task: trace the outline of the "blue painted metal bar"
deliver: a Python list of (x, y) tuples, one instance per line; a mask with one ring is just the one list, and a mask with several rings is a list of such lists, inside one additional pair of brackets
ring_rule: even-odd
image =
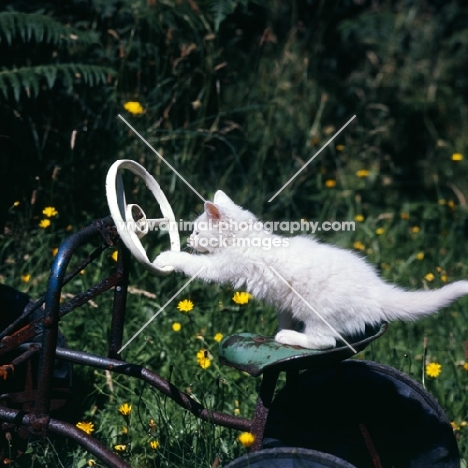
[[(55, 350), (57, 345), (58, 327), (60, 316), (59, 312), (61, 292), (63, 286), (66, 270), (73, 254), (76, 249), (97, 235), (103, 232), (104, 228), (112, 224), (112, 219), (109, 217), (94, 223), (66, 239), (61, 245), (52, 265), (49, 277), (47, 292), (45, 296), (45, 308), (43, 326), (42, 351), (40, 355), (38, 373), (39, 377), (37, 399), (34, 406), (34, 413), (37, 419), (46, 423), (44, 419), (49, 414), (52, 380), (54, 368)], [(41, 424), (37, 424), (36, 430), (42, 431)]]

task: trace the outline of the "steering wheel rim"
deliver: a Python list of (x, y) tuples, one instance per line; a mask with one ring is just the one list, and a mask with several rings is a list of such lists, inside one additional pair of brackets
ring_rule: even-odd
[[(168, 228), (172, 251), (180, 251), (180, 239), (174, 214), (172, 209), (164, 193), (157, 182), (146, 170), (143, 166), (132, 160), (123, 159), (114, 162), (108, 171), (106, 179), (106, 193), (109, 209), (120, 237), (135, 258), (140, 263), (149, 271), (158, 276), (164, 276), (174, 271), (172, 266), (157, 267), (149, 259), (140, 239), (151, 230), (165, 222)], [(147, 220), (143, 210), (136, 204), (127, 204), (123, 184), (121, 171), (125, 168), (144, 180), (147, 187), (151, 192), (158, 203), (164, 218), (151, 220)], [(137, 221), (133, 216), (135, 212), (141, 216)]]

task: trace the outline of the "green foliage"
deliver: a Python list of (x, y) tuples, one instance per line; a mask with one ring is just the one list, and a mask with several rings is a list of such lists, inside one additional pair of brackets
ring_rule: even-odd
[(79, 64), (71, 63), (73, 64), (42, 65), (17, 69), (5, 70), (0, 71), (0, 88), (5, 98), (8, 98), (11, 89), (16, 101), (20, 100), (22, 90), (26, 93), (28, 97), (34, 98), (38, 96), (42, 89), (41, 85), (45, 84), (49, 89), (53, 88), (59, 79), (67, 89), (71, 89), (75, 83), (83, 83), (89, 86), (95, 86), (101, 84), (105, 84), (108, 75), (113, 73), (112, 69), (94, 65)]
[(24, 13), (16, 11), (10, 11), (8, 12), (0, 12), (0, 43), (5, 40), (10, 47), (14, 41), (19, 39), (23, 42), (29, 42), (34, 41), (37, 43), (51, 43), (56, 45), (63, 44), (94, 44), (98, 43), (96, 36), (92, 34), (67, 26), (49, 16), (39, 13)]
[(212, 0), (207, 3), (206, 8), (208, 15), (213, 25), (214, 32), (218, 32), (221, 24), (229, 15), (233, 13), (238, 6), (241, 5), (245, 7), (249, 4), (249, 0), (236, 1), (238, 0)]
[[(105, 172), (116, 158), (138, 160), (157, 178), (178, 218), (193, 219), (203, 204), (116, 115), (120, 113), (207, 199), (219, 188), (226, 190), (233, 199), (267, 220), (358, 220), (355, 232), (319, 233), (321, 240), (361, 251), (386, 279), (408, 288), (436, 287), (468, 276), (466, 240), (468, 183), (467, 86), (468, 50), (467, 9), (454, 1), (382, 2), (359, 6), (354, 2), (331, 2), (330, 8), (321, 8), (318, 2), (191, 1), (101, 0), (75, 9), (0, 13), (0, 53), (2, 57), (0, 119), (0, 137), (7, 136), (16, 144), (0, 187), (4, 213), (0, 252), (0, 280), (38, 297), (44, 292), (52, 251), (69, 232), (108, 212), (104, 192)], [(194, 300), (195, 308), (190, 314), (181, 314), (173, 304), (125, 351), (127, 360), (151, 367), (211, 407), (251, 417), (258, 382), (217, 365), (215, 335), (249, 330), (272, 335), (275, 329), (274, 311), (255, 301), (242, 308), (233, 304), (231, 289), (193, 282), (183, 298)], [(93, 420), (97, 437), (109, 446), (129, 445), (123, 455), (135, 466), (208, 467), (219, 457), (224, 464), (242, 452), (234, 432), (202, 423), (147, 387), (125, 378), (81, 368), (76, 369), (81, 394), (73, 421)], [(467, 373), (465, 369), (466, 298), (433, 317), (413, 324), (392, 324), (388, 333), (360, 356), (392, 365), (423, 381), (458, 427), (456, 432), (463, 458), (468, 459), (467, 409)], [(151, 278), (136, 263), (132, 272), (125, 331), (127, 340), (185, 283), (182, 277)], [(107, 295), (64, 318), (63, 329), (71, 347), (105, 355), (112, 299)], [(86, 466), (90, 456), (75, 444), (58, 440), (31, 444), (28, 456), (53, 466)], [(104, 276), (114, 264), (107, 252), (99, 262), (67, 286), (66, 294), (79, 292)], [(267, 200), (312, 158), (354, 113), (357, 119), (269, 204)], [(129, 178), (127, 192), (146, 210), (157, 208), (143, 185)], [(60, 213), (46, 229), (38, 228), (44, 206), (54, 205)], [(201, 369), (194, 356), (203, 347), (213, 356), (209, 369)], [(150, 241), (150, 258), (169, 245), (163, 234)], [(423, 373), (428, 361), (442, 363), (441, 377), (432, 379)], [(117, 410), (124, 401), (134, 405), (130, 421), (125, 421)], [(139, 101), (144, 113), (134, 115), (123, 108), (125, 101)], [(153, 438), (161, 443), (156, 451), (148, 445)], [(148, 423), (153, 418), (158, 428), (151, 433)], [(181, 324), (180, 333), (172, 330), (173, 321)]]
[[(20, 102), (22, 90), (28, 98), (37, 98), (44, 87), (51, 89), (55, 86), (58, 80), (68, 89), (72, 89), (75, 84), (83, 83), (89, 86), (93, 86), (106, 83), (108, 77), (114, 73), (110, 67), (76, 63), (49, 63), (51, 64), (28, 65), (20, 67), (4, 68), (0, 71), (0, 90), (6, 100), (12, 94), (16, 102)], [(97, 43), (96, 36), (64, 25), (50, 17), (40, 13), (2, 12), (0, 16), (0, 45), (3, 39), (10, 48), (15, 42), (15, 48), (20, 47), (20, 41), (25, 48), (33, 41), (38, 45), (47, 44), (58, 47), (67, 48), (70, 54), (74, 54), (76, 46), (88, 46)]]
[[(218, 344), (214, 338), (219, 332), (225, 336), (245, 330), (271, 336), (276, 330), (275, 310), (254, 299), (246, 305), (236, 305), (232, 299), (234, 291), (228, 286), (209, 285), (195, 280), (123, 351), (124, 359), (152, 369), (211, 409), (252, 417), (259, 381), (223, 366), (217, 362)], [(192, 468), (209, 467), (218, 457), (223, 465), (242, 454), (243, 449), (236, 440), (238, 433), (202, 422), (138, 380), (75, 365), (76, 398), (71, 422), (85, 421), (94, 423), (94, 435), (109, 447), (124, 446), (120, 454), (134, 467), (150, 466)], [(468, 253), (463, 231), (468, 215), (459, 205), (430, 203), (388, 207), (384, 217), (377, 206), (364, 210), (354, 202), (361, 189), (359, 177), (355, 177), (346, 191), (338, 187), (324, 188), (318, 201), (327, 207), (323, 214), (324, 219), (334, 219), (335, 203), (346, 204), (350, 217), (361, 214), (355, 231), (322, 235), (325, 241), (363, 252), (371, 263), (377, 265), (387, 280), (411, 288), (436, 288), (458, 279), (468, 277), (468, 267), (462, 260)], [(392, 323), (387, 333), (357, 357), (387, 364), (403, 371), (426, 386), (443, 407), (450, 419), (456, 423), (460, 450), (464, 457), (468, 455), (467, 398), (468, 372), (463, 366), (467, 361), (463, 351), (468, 328), (463, 318), (468, 310), (466, 297), (430, 318), (413, 323)], [(30, 227), (26, 238), (5, 252), (1, 270), (2, 281), (17, 287), (36, 298), (46, 289), (48, 268), (53, 256), (53, 248), (68, 234), (59, 229), (59, 218), (65, 213), (58, 213), (47, 228)], [(127, 307), (124, 342), (130, 339), (172, 296), (186, 282), (186, 278), (174, 275), (160, 278), (151, 277), (134, 261)], [(67, 338), (69, 347), (100, 355), (106, 355), (111, 319), (113, 295), (109, 292), (63, 318), (61, 328)], [(19, 459), (16, 466), (26, 466), (34, 459), (50, 466), (85, 466), (91, 456), (71, 442), (59, 438), (32, 442), (24, 459)], [(112, 249), (107, 249), (99, 259), (64, 288), (63, 301), (91, 286), (113, 270)], [(441, 375), (433, 379), (425, 373), (425, 364), (435, 362), (442, 364)], [(177, 302), (189, 298), (194, 304), (194, 309), (184, 314), (177, 309)], [(157, 247), (150, 252), (150, 258), (168, 246), (167, 234), (157, 239)], [(204, 369), (197, 362), (196, 354), (203, 349), (210, 359), (210, 366)], [(93, 248), (87, 247), (71, 260), (70, 271)], [(126, 418), (118, 411), (123, 403), (132, 404), (132, 414)], [(11, 209), (19, 221), (25, 208), (20, 205)], [(159, 443), (157, 450), (150, 447), (152, 440)]]

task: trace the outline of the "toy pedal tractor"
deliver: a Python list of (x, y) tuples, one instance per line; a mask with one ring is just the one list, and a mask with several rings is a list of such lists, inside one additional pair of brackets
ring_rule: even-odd
[[(122, 344), (130, 256), (128, 251), (154, 275), (168, 275), (172, 270), (156, 268), (149, 260), (140, 240), (149, 230), (149, 226), (176, 221), (171, 207), (156, 181), (136, 162), (121, 159), (110, 168), (106, 183), (108, 200), (112, 217), (97, 222), (64, 240), (52, 265), (47, 291), (44, 297), (34, 302), (7, 287), (0, 288), (1, 318), (8, 314), (9, 323), (0, 322), (0, 419), (3, 434), (36, 435), (57, 434), (73, 439), (111, 468), (127, 468), (131, 466), (96, 439), (61, 419), (55, 409), (57, 379), (71, 364), (91, 366), (143, 380), (198, 417), (211, 423), (255, 434), (255, 442), (249, 453), (230, 463), (226, 468), (260, 467), (359, 468), (458, 468), (460, 463), (457, 445), (451, 425), (437, 402), (417, 383), (399, 371), (376, 363), (349, 359), (354, 352), (342, 342), (333, 349), (321, 351), (301, 349), (276, 343), (272, 338), (246, 333), (226, 337), (220, 344), (219, 356), (222, 363), (262, 379), (256, 407), (252, 420), (207, 409), (156, 373), (137, 364), (125, 362), (118, 353)], [(58, 325), (61, 317), (110, 288), (115, 288), (108, 357), (67, 349), (60, 340)], [(116, 272), (61, 305), (60, 299), (61, 288), (107, 248), (121, 239), (127, 248), (120, 245)], [(139, 205), (127, 204), (120, 169), (127, 169), (143, 179), (160, 205), (164, 218), (148, 220)], [(68, 263), (78, 247), (96, 241), (102, 244), (75, 269), (66, 275)], [(356, 351), (360, 351), (385, 332), (387, 325), (383, 324), (375, 329), (368, 328), (363, 336), (349, 340)], [(177, 230), (169, 229), (171, 248), (179, 251), (180, 243)], [(278, 375), (286, 371), (286, 385), (274, 396)], [(0, 444), (0, 460), (11, 456), (11, 446), (3, 449)]]

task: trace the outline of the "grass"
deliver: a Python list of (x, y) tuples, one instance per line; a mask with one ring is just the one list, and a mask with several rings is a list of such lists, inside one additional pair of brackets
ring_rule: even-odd
[[(255, 403), (257, 380), (221, 366), (217, 363), (217, 334), (228, 335), (242, 330), (271, 335), (276, 329), (275, 311), (252, 299), (247, 305), (237, 305), (232, 299), (234, 291), (227, 286), (208, 285), (195, 281), (140, 335), (124, 351), (124, 359), (149, 367), (175, 383), (209, 408), (250, 417)], [(77, 391), (72, 418), (73, 422), (85, 421), (94, 423), (94, 435), (117, 451), (134, 466), (209, 467), (218, 458), (223, 464), (239, 455), (245, 450), (236, 439), (238, 433), (199, 421), (145, 384), (98, 370), (76, 367), (75, 387)], [(321, 235), (324, 241), (360, 250), (373, 263), (377, 265), (386, 279), (408, 288), (434, 288), (468, 276), (468, 267), (462, 260), (467, 254), (463, 241), (466, 216), (463, 206), (438, 202), (409, 206), (403, 210), (363, 210), (347, 195), (348, 212), (359, 220), (355, 231)], [(468, 458), (467, 398), (468, 372), (463, 366), (468, 360), (466, 353), (467, 323), (465, 319), (468, 303), (465, 298), (432, 317), (413, 323), (392, 323), (387, 334), (357, 356), (390, 365), (410, 375), (425, 386), (436, 398), (454, 423), (462, 457)], [(37, 297), (46, 287), (46, 273), (53, 256), (53, 250), (67, 233), (53, 230), (57, 218), (51, 218), (51, 226), (45, 229), (36, 228), (25, 251), (10, 250), (2, 269), (2, 281)], [(136, 263), (132, 272), (124, 341), (128, 340), (171, 296), (186, 281), (174, 275), (163, 278), (150, 277)], [(111, 315), (112, 295), (108, 293), (64, 318), (61, 327), (70, 347), (98, 354), (105, 354)], [(92, 457), (69, 441), (47, 439), (31, 443), (26, 454), (11, 466), (88, 466)], [(77, 293), (94, 283), (114, 266), (113, 252), (109, 250), (65, 288), (65, 294)], [(322, 212), (321, 219), (332, 219), (345, 190), (338, 185), (322, 191), (324, 207), (329, 202), (329, 212)], [(434, 379), (425, 374), (425, 366), (430, 362), (441, 363), (441, 374)], [(177, 310), (178, 300), (190, 299), (195, 306), (188, 313)], [(200, 350), (207, 350), (210, 365), (202, 369), (196, 357)], [(132, 406), (131, 414), (124, 416), (118, 410), (125, 402)], [(161, 237), (158, 248), (164, 248), (166, 239)], [(362, 184), (362, 178), (355, 176), (354, 184)], [(180, 331), (173, 330), (174, 323), (180, 324)], [(426, 218), (424, 212), (438, 216)], [(21, 206), (15, 208), (21, 217)]]
[[(193, 219), (203, 209), (201, 201), (115, 117), (120, 112), (207, 199), (220, 187), (236, 201), (266, 220), (356, 221), (356, 231), (316, 233), (324, 241), (362, 252), (387, 280), (409, 289), (434, 288), (468, 276), (467, 219), (468, 147), (466, 101), (466, 11), (454, 3), (419, 2), (410, 8), (403, 2), (373, 2), (372, 7), (307, 11), (299, 2), (279, 2), (267, 10), (247, 3), (215, 31), (206, 12), (211, 2), (197, 2), (202, 14), (184, 3), (125, 1), (112, 18), (99, 9), (75, 18), (76, 22), (101, 38), (103, 62), (118, 71), (115, 79), (102, 91), (77, 89), (76, 144), (70, 148), (70, 108), (60, 89), (50, 91), (58, 104), (47, 109), (48, 94), (18, 110), (15, 101), (0, 105), (15, 127), (15, 142), (28, 156), (41, 146), (41, 156), (33, 165), (17, 163), (22, 188), (0, 202), (11, 204), (0, 240), (0, 281), (37, 297), (44, 293), (54, 250), (66, 236), (107, 213), (104, 187), (105, 173), (116, 158), (140, 161), (162, 186), (178, 218)], [(218, 365), (216, 335), (247, 331), (272, 335), (276, 328), (275, 311), (254, 299), (246, 305), (234, 304), (232, 288), (193, 282), (177, 300), (190, 299), (195, 307), (188, 313), (179, 312), (174, 301), (124, 352), (124, 358), (157, 371), (210, 408), (251, 417), (259, 381)], [(94, 423), (94, 435), (136, 467), (203, 468), (226, 463), (246, 451), (237, 440), (238, 433), (199, 421), (143, 383), (75, 365), (75, 393), (70, 420)], [(413, 323), (392, 323), (387, 333), (358, 356), (398, 368), (420, 382), (439, 402), (454, 425), (462, 458), (468, 461), (468, 372), (464, 366), (468, 359), (468, 301), (465, 297), (432, 317)], [(180, 276), (152, 278), (134, 261), (131, 275), (124, 340), (128, 340), (187, 280)], [(111, 318), (112, 294), (107, 293), (63, 318), (61, 328), (71, 348), (105, 355)], [(32, 439), (26, 454), (11, 465), (21, 467), (101, 466), (70, 440)], [(66, 296), (80, 292), (105, 276), (116, 264), (108, 250), (65, 288)], [(267, 202), (354, 113), (358, 118), (271, 203)], [(142, 185), (129, 178), (126, 183), (135, 200), (150, 214), (155, 204)], [(168, 246), (168, 238), (160, 235), (148, 243), (151, 258)], [(427, 363), (440, 363), (442, 373), (433, 379), (424, 373)], [(124, 102), (141, 102), (143, 114), (125, 113)], [(211, 365), (203, 369), (197, 360), (198, 351), (207, 350)], [(35, 132), (45, 128), (42, 141), (31, 150), (28, 142), (39, 138)], [(48, 216), (41, 211), (48, 205), (57, 208), (58, 215)], [(126, 402), (133, 408), (126, 417), (118, 410)], [(50, 227), (38, 227), (42, 219), (50, 219)], [(30, 63), (24, 51), (20, 63)]]

